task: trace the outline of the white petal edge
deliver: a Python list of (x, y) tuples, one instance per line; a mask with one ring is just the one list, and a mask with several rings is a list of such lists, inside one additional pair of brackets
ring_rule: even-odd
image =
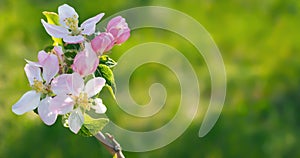
[(15, 114), (20, 115), (21, 115), (29, 111), (33, 110), (37, 107), (38, 107), (40, 100), (40, 93), (36, 93), (36, 91), (32, 90), (27, 92), (18, 100), (18, 102), (12, 106), (12, 110)]
[(49, 107), (50, 106), (51, 98), (49, 97), (47, 97), (41, 101), (38, 107), (38, 112), (40, 116), (40, 117), (42, 120), (46, 125), (50, 125), (54, 124), (57, 118), (57, 114), (55, 112), (51, 111)]
[(95, 78), (94, 78), (88, 81), (85, 87), (85, 90), (84, 90), (87, 94), (89, 98), (95, 95), (101, 91), (104, 86), (106, 81), (105, 80), (105, 79), (101, 77), (97, 77)]
[(40, 67), (34, 66), (36, 65), (26, 64), (24, 68), (24, 70), (28, 79), (28, 80), (31, 86), (32, 85), (34, 84), (34, 80), (42, 81), (41, 75), (41, 71)]
[(59, 64), (57, 56), (53, 54), (47, 54), (48, 56), (44, 59), (43, 63), (41, 63), (43, 67), (43, 74), (42, 72), (43, 77), (46, 82), (46, 84), (49, 84), (52, 78), (54, 78), (54, 76), (58, 73), (59, 69)]
[(74, 36), (66, 35), (68, 36), (63, 37), (63, 41), (69, 44), (73, 44), (82, 43), (84, 41), (84, 37), (82, 35)]
[(76, 109), (73, 111), (71, 113), (68, 119), (69, 125), (70, 130), (74, 133), (77, 134), (82, 126), (84, 122), (84, 117), (80, 109), (76, 108), (78, 109)]
[(93, 17), (88, 19), (81, 24), (81, 28), (83, 29), (82, 34), (89, 35), (93, 34), (94, 33), (95, 33), (96, 24), (101, 20), (104, 15), (104, 13), (101, 13)]
[(41, 21), (47, 33), (51, 36), (58, 38), (62, 38), (68, 35), (69, 33), (68, 29), (61, 26), (57, 26), (57, 25), (50, 24), (46, 22), (42, 19), (41, 20)]

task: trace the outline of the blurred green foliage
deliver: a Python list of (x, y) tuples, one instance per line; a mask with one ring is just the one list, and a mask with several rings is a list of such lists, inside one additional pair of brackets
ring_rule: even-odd
[[(98, 0), (92, 1), (50, 0), (0, 0), (0, 120), (1, 124), (0, 137), (0, 157), (28, 157), (37, 158), (44, 157), (48, 158), (77, 157), (110, 157), (109, 153), (95, 139), (76, 136), (67, 129), (63, 128), (59, 120), (54, 126), (49, 127), (43, 124), (39, 118), (32, 112), (18, 117), (11, 112), (11, 107), (29, 88), (23, 69), (25, 63), (24, 59), (36, 60), (37, 52), (52, 43), (39, 20), (44, 17), (42, 11), (57, 11), (57, 7), (64, 3), (68, 3), (76, 9), (82, 21), (100, 12), (105, 12), (107, 17), (119, 11), (137, 6), (154, 5), (169, 7), (184, 12), (199, 21), (211, 34), (220, 49), (226, 66), (228, 87), (226, 100), (222, 114), (216, 125), (210, 133), (203, 138), (198, 138), (197, 134), (210, 97), (210, 79), (207, 68), (203, 59), (197, 52), (193, 46), (176, 34), (166, 31), (154, 29), (142, 29), (133, 31), (130, 39), (123, 45), (112, 50), (111, 57), (117, 61), (123, 52), (135, 45), (152, 41), (166, 43), (181, 51), (191, 62), (197, 73), (201, 90), (201, 109), (193, 123), (183, 135), (167, 146), (157, 150), (143, 153), (124, 152), (127, 157), (211, 157), (215, 158), (232, 157), (300, 157), (300, 134), (299, 114), (300, 108), (300, 30), (300, 1), (294, 0), (230, 0), (226, 1), (208, 0), (199, 1), (195, 0), (130, 0), (126, 1), (118, 0), (110, 1)], [(179, 102), (180, 90), (178, 81), (173, 73), (165, 67), (153, 64), (148, 64), (136, 70), (130, 81), (132, 94), (138, 103), (144, 104), (149, 101), (148, 88), (153, 83), (159, 81), (165, 85), (168, 95), (165, 107), (157, 114), (150, 118), (138, 118), (125, 114), (117, 106), (107, 90), (103, 92), (104, 103), (108, 106), (107, 115), (115, 122), (124, 128), (141, 131), (158, 128), (168, 122), (176, 112)]]

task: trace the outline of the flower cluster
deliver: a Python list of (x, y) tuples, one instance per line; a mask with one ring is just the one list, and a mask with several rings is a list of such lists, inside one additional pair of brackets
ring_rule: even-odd
[(103, 53), (112, 49), (114, 45), (119, 45), (125, 42), (130, 37), (130, 30), (124, 18), (118, 16), (112, 19), (108, 23), (105, 32), (96, 32), (96, 25), (104, 15), (104, 12), (84, 21), (79, 27), (78, 15), (72, 6), (65, 4), (58, 7), (58, 14), (51, 12), (44, 12), (47, 18), (47, 22), (42, 19), (41, 22), (47, 32), (55, 41), (52, 47), (42, 50), (38, 54), (38, 61), (34, 62), (27, 60), (24, 69), (32, 90), (27, 92), (12, 106), (12, 110), (15, 114), (20, 115), (36, 109), (40, 117), (45, 124), (50, 125), (54, 124), (59, 115), (63, 115), (70, 130), (75, 133), (79, 132), (85, 122), (85, 113), (92, 110), (93, 112), (101, 114), (105, 113), (107, 109), (98, 95), (105, 85), (109, 87), (113, 92), (114, 84), (112, 72), (108, 71), (111, 77), (107, 77), (107, 70), (109, 70), (114, 66), (115, 62)]

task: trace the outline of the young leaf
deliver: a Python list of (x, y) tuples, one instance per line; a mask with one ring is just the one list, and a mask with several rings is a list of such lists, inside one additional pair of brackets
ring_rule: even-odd
[(112, 68), (118, 63), (116, 62), (108, 56), (106, 55), (102, 55), (100, 58), (100, 64), (103, 64), (109, 66), (107, 67)]
[[(49, 12), (45, 11), (42, 13), (46, 16), (47, 20), (47, 21), (49, 24), (60, 25), (59, 20), (58, 14), (57, 14), (53, 12)], [(55, 46), (60, 45), (62, 45), (62, 39), (60, 38), (56, 38), (52, 37), (53, 41), (54, 41), (53, 45)]]
[(109, 122), (109, 119), (105, 118), (99, 118), (95, 119), (91, 117), (87, 114), (84, 114), (84, 123), (80, 130), (78, 134), (86, 137), (90, 137), (96, 134), (103, 129), (105, 125)]
[(115, 83), (114, 76), (112, 71), (108, 66), (103, 64), (99, 64), (99, 65), (95, 73), (95, 76), (98, 77), (103, 77), (106, 81), (106, 85), (108, 88), (113, 97), (115, 98), (116, 85)]

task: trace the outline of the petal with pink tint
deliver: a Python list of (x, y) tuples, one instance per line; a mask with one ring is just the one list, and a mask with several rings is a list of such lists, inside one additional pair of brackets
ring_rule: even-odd
[(123, 43), (129, 38), (130, 34), (130, 30), (126, 21), (123, 17), (119, 16), (116, 17), (110, 20), (107, 26), (107, 32), (109, 32), (113, 35), (115, 39), (115, 43), (117, 44), (121, 44)]
[(86, 85), (85, 84), (85, 88), (84, 90), (87, 94), (89, 98), (92, 97), (100, 92), (104, 86), (106, 81), (105, 80), (105, 79), (101, 77), (98, 77), (94, 78), (88, 81)]
[(71, 76), (71, 78), (69, 78), (68, 83), (69, 88), (71, 89), (72, 95), (77, 96), (79, 95), (82, 90), (83, 92), (84, 86), (84, 81), (81, 76), (77, 73), (73, 73)]
[(46, 125), (50, 125), (54, 124), (57, 118), (57, 113), (54, 113), (54, 112), (50, 110), (50, 106), (51, 98), (49, 97), (47, 97), (41, 101), (38, 107), (38, 113), (42, 120)]
[(40, 67), (38, 67), (28, 64), (26, 64), (24, 68), (26, 75), (31, 86), (32, 85), (34, 84), (34, 80), (42, 81), (41, 75), (41, 71)]
[(72, 67), (73, 71), (74, 71), (78, 73), (82, 76), (86, 76), (91, 74), (95, 72), (97, 68), (99, 63), (99, 59), (96, 54), (91, 47), (90, 43), (86, 43), (85, 45), (85, 49), (81, 52), (80, 52), (75, 56), (74, 61)]
[(115, 17), (108, 22), (107, 27), (109, 29), (113, 27), (114, 27), (119, 24), (122, 19), (122, 17), (120, 16), (116, 16), (118, 17)]
[(33, 110), (37, 107), (38, 107), (40, 100), (40, 93), (36, 93), (36, 91), (32, 90), (27, 92), (19, 99), (19, 101), (17, 103), (12, 106), (12, 110), (15, 114), (20, 115), (21, 115), (29, 111)]
[[(57, 74), (59, 70), (59, 64), (57, 56), (53, 54), (47, 54), (47, 55), (41, 63), (40, 63), (43, 67), (42, 66), (43, 70), (43, 74), (42, 72), (43, 77), (46, 82), (46, 84), (49, 84), (52, 79)], [(43, 53), (42, 53), (40, 54), (45, 54)]]
[(123, 32), (116, 41), (116, 44), (121, 44), (125, 42), (130, 36), (130, 31), (128, 30), (124, 30), (124, 34)]
[(68, 113), (72, 111), (74, 106), (74, 102), (72, 98), (66, 95), (59, 95), (55, 97), (51, 100), (51, 101), (49, 105), (49, 111), (53, 112), (54, 113), (63, 115), (64, 114)]
[(68, 78), (71, 77), (71, 74), (63, 74), (59, 76), (55, 77), (51, 83), (51, 88), (53, 92), (57, 95), (62, 95), (71, 94), (72, 92), (67, 83), (68, 83)]
[(64, 37), (63, 36), (63, 41), (67, 43), (72, 44), (82, 43), (84, 41), (84, 37), (82, 35), (74, 36), (68, 35)]
[(58, 57), (60, 61), (63, 61), (63, 55), (64, 53), (61, 46), (55, 46), (53, 49)]
[(101, 33), (97, 36), (91, 41), (91, 45), (93, 49), (97, 54), (99, 56), (101, 56), (103, 53), (104, 52), (108, 51), (113, 47), (114, 43), (114, 38), (112, 34), (110, 33), (102, 32), (104, 33)]
[(84, 117), (80, 109), (78, 108), (73, 111), (72, 112), (69, 117), (68, 120), (70, 130), (76, 134), (78, 133), (84, 122)]
[(26, 59), (25, 60), (29, 65), (37, 67), (42, 67), (42, 65), (41, 65), (37, 62), (33, 62)]
[(104, 15), (104, 13), (101, 13), (93, 17), (88, 19), (81, 24), (81, 29), (82, 29), (84, 30), (80, 33), (87, 35), (90, 35), (94, 33), (95, 33), (96, 24), (99, 22)]
[(51, 24), (46, 23), (42, 18), (41, 21), (47, 33), (51, 36), (58, 38), (62, 38), (68, 35), (69, 33), (68, 29), (61, 26), (59, 26)]
[(41, 50), (40, 52), (39, 50), (38, 56), (38, 60), (40, 64), (44, 62), (43, 61), (50, 55), (43, 50)]

